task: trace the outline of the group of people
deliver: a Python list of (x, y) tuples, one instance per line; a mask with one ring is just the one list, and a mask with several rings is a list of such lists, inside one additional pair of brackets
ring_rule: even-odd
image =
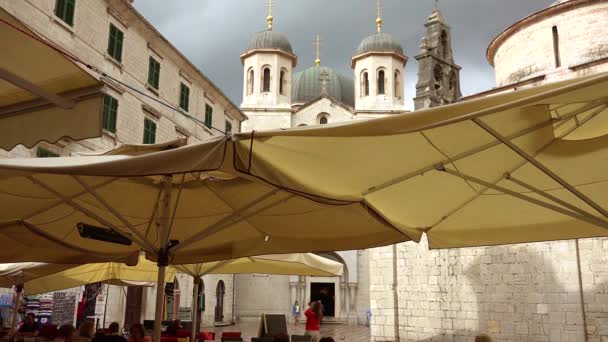
[[(75, 326), (69, 324), (65, 324), (59, 327), (57, 334), (53, 342), (127, 342), (127, 339), (120, 335), (120, 325), (116, 322), (111, 323), (108, 329), (98, 330), (96, 333), (93, 321), (87, 320), (80, 324), (77, 335)], [(26, 317), (25, 321), (15, 334), (15, 336), (32, 337), (38, 336), (40, 332), (40, 326), (35, 322), (36, 316), (30, 312)], [(128, 342), (150, 342), (150, 339), (146, 337), (144, 328), (142, 324), (135, 324), (130, 327), (130, 337)]]

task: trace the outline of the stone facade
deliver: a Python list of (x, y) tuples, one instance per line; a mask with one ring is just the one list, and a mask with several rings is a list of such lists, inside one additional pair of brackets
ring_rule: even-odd
[[(372, 322), (372, 341), (473, 341), (477, 334), (486, 333), (496, 341), (548, 341), (601, 342), (608, 341), (608, 274), (606, 251), (608, 239), (587, 239), (576, 241), (565, 241), (493, 247), (438, 250), (429, 251), (425, 240), (419, 244), (409, 243), (370, 250)], [(468, 98), (482, 97), (524, 86), (528, 87), (558, 80), (608, 71), (608, 52), (601, 52), (608, 33), (608, 0), (571, 0), (560, 2), (515, 24), (493, 41), (488, 51), (489, 60), (495, 67), (498, 88)], [(552, 26), (558, 26), (561, 66), (556, 68), (552, 32)], [(533, 50), (521, 46), (535, 46)]]

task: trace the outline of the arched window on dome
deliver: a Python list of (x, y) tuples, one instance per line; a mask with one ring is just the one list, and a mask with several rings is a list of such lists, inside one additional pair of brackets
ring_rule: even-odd
[(395, 70), (394, 75), (394, 96), (399, 99), (401, 99), (402, 95), (401, 82), (401, 77), (400, 72), (399, 70)]
[(280, 71), (279, 90), (280, 95), (286, 95), (287, 91), (287, 70), (285, 69), (283, 69)]
[(317, 117), (317, 124), (322, 125), (328, 124), (329, 120), (329, 116), (331, 116), (327, 113), (320, 113)]
[(253, 68), (250, 68), (247, 75), (247, 95), (251, 95), (253, 94), (254, 86), (254, 72)]
[(270, 72), (270, 67), (265, 67), (263, 68), (262, 83), (263, 86), (261, 91), (265, 93), (270, 92), (270, 77), (271, 79)]
[(367, 71), (364, 71), (362, 74), (361, 91), (361, 95), (362, 97), (369, 96), (369, 76)]
[(559, 38), (559, 34), (557, 26), (553, 26), (552, 28), (553, 40), (554, 55), (555, 61), (555, 67), (557, 68), (561, 67), (560, 49)]
[(377, 94), (380, 95), (384, 95), (385, 93), (385, 71), (381, 69), (381, 70), (378, 71), (377, 88)]

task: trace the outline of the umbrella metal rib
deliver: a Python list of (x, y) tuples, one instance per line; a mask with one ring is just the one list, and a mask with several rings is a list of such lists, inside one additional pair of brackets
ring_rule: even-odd
[(488, 125), (480, 119), (475, 118), (472, 121), (480, 127), (500, 141), (509, 148), (523, 158), (529, 162), (545, 174), (564, 187), (573, 194), (596, 210), (605, 217), (608, 217), (608, 212), (598, 204), (592, 200), (569, 183), (529, 154), (524, 151), (510, 140)]
[(499, 191), (517, 198), (554, 211), (571, 217), (597, 226), (603, 228), (608, 229), (608, 222), (607, 222), (595, 217), (590, 217), (576, 213), (558, 206), (547, 203), (537, 199), (497, 185), (474, 177), (445, 168), (439, 171), (442, 171), (452, 175), (478, 184), (494, 190)]

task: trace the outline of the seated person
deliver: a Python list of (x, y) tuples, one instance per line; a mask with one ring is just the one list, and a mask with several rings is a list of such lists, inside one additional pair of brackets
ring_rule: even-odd
[(32, 313), (28, 313), (26, 317), (25, 321), (23, 324), (16, 333), (15, 335), (18, 336), (30, 337), (34, 337), (38, 336), (39, 332), (39, 326), (35, 321), (35, 315)]
[(73, 336), (76, 329), (70, 324), (65, 324), (60, 327), (58, 333), (57, 337), (52, 341), (54, 342), (71, 342), (75, 339), (74, 338)]
[(83, 342), (90, 342), (94, 334), (94, 322), (90, 320), (87, 320), (81, 324), (79, 331), (79, 335), (74, 337), (74, 341)]
[(112, 322), (107, 330), (106, 334), (104, 334), (96, 335), (92, 342), (126, 342), (125, 338), (119, 334), (120, 328), (119, 323), (115, 322)]
[(171, 322), (171, 324), (166, 328), (165, 332), (167, 336), (176, 337), (177, 335), (178, 330), (182, 329), (181, 321), (178, 319)]

